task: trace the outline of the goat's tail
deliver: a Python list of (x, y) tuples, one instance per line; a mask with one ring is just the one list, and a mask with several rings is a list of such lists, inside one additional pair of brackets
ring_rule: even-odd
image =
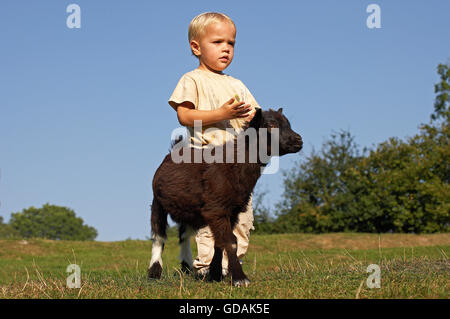
[(159, 201), (154, 198), (152, 202), (151, 209), (151, 224), (152, 234), (152, 238), (153, 240), (155, 236), (159, 236), (162, 237), (166, 239), (167, 237), (167, 232), (166, 234), (168, 224), (167, 221), (167, 212), (164, 211), (159, 202)]
[(162, 253), (164, 249), (164, 244), (167, 238), (167, 212), (165, 212), (158, 201), (154, 197), (151, 207), (151, 217), (152, 239), (153, 242), (152, 247), (152, 255), (148, 271), (148, 278), (153, 278), (158, 279), (161, 277), (162, 269)]

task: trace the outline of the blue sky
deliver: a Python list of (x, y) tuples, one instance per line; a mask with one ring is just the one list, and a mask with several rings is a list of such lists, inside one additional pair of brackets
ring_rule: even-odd
[[(151, 178), (169, 148), (171, 131), (179, 126), (175, 111), (166, 103), (182, 74), (197, 67), (197, 61), (191, 56), (187, 39), (188, 24), (193, 17), (205, 11), (217, 11), (227, 13), (237, 24), (237, 38), (234, 61), (225, 72), (243, 81), (263, 108), (283, 107), (294, 129), (303, 136), (305, 146), (301, 154), (281, 157), (280, 166), (288, 170), (297, 159), (304, 157), (321, 144), (333, 131), (350, 130), (359, 145), (371, 147), (393, 136), (403, 138), (415, 134), (420, 123), (427, 122), (433, 110), (433, 86), (438, 80), (436, 66), (450, 59), (450, 2), (446, 1), (196, 1), (27, 1), (0, 1), (0, 215), (9, 220), (10, 213), (32, 206), (39, 207), (46, 203), (70, 207), (87, 223), (100, 231), (97, 240), (109, 241), (150, 236)], [(283, 177), (281, 171), (274, 175), (263, 175), (257, 188), (269, 190), (265, 203), (272, 206), (281, 199)], [(66, 7), (73, 2), (81, 7), (81, 29), (68, 29)], [(366, 8), (373, 2), (381, 7), (381, 29), (368, 29)]]

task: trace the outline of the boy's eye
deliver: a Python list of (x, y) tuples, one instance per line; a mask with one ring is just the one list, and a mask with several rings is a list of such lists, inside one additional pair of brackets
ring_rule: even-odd
[[(215, 40), (217, 41), (213, 41), (213, 43), (221, 43), (224, 41), (220, 40)], [(227, 43), (233, 46), (235, 45), (235, 42), (230, 42), (232, 41), (229, 42)]]

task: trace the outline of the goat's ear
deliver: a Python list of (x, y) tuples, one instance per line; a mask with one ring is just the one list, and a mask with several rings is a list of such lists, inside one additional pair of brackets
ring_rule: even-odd
[(280, 108), (279, 108), (277, 112), (280, 114), (282, 114), (282, 110), (284, 109)]
[(249, 127), (252, 127), (256, 129), (260, 128), (262, 124), (262, 112), (261, 108), (256, 108), (255, 114), (250, 123), (249, 122)]

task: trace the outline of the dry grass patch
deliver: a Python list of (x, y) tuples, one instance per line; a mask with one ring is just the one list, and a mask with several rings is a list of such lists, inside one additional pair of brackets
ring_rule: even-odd
[[(319, 249), (348, 249), (352, 250), (406, 247), (443, 246), (450, 245), (450, 234), (427, 234), (423, 235), (409, 234), (358, 234), (335, 233), (331, 234), (320, 234), (316, 235), (306, 234), (285, 234), (261, 235), (265, 237), (264, 244), (253, 244), (252, 238), (250, 241), (250, 250), (258, 251), (267, 250), (266, 249), (286, 252), (296, 250)], [(253, 238), (259, 236), (255, 235)]]

